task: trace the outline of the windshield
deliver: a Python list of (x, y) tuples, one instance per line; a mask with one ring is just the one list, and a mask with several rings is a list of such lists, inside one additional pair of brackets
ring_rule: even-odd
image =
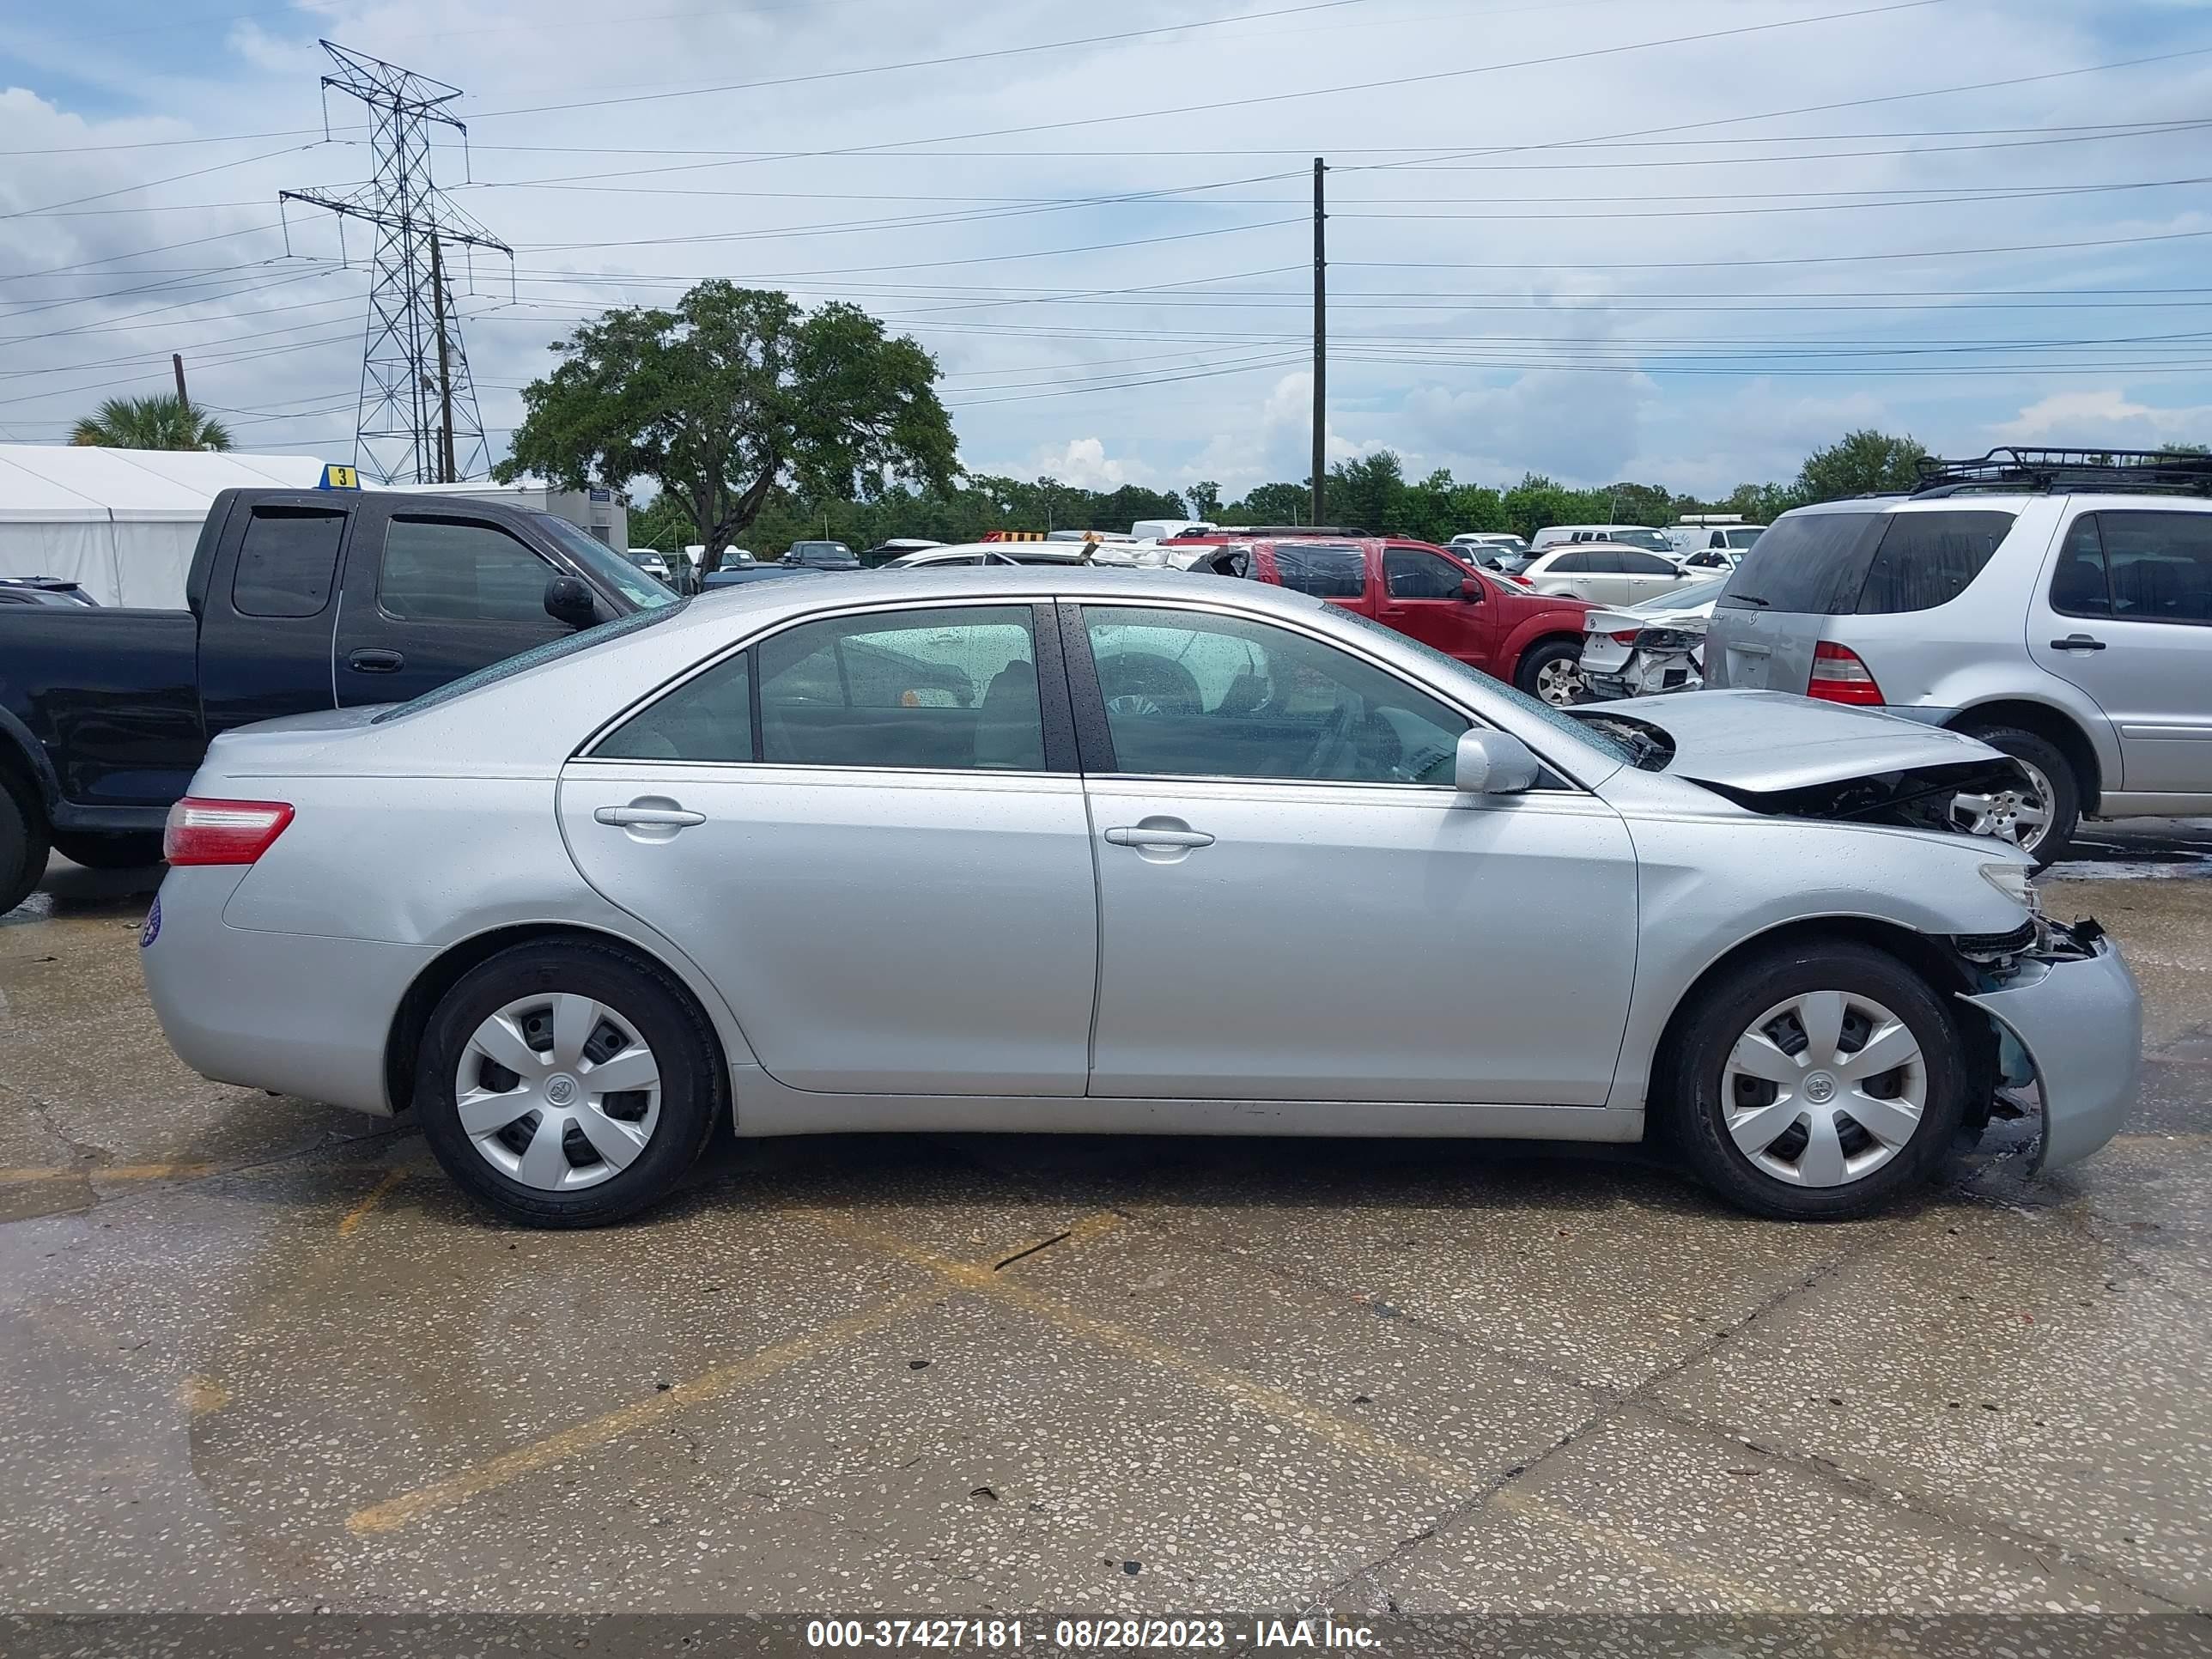
[(550, 514), (539, 514), (539, 525), (574, 560), (605, 586), (623, 596), (642, 611), (675, 605), (678, 596), (664, 584), (572, 523)]
[(1330, 607), (1331, 617), (1383, 636), (1401, 648), (1408, 648), (1425, 658), (1439, 677), (1453, 681), (1478, 683), (1484, 696), (1503, 696), (1521, 710), (1589, 747), (1595, 749), (1624, 764), (1638, 765), (1638, 749), (1610, 730), (1589, 725), (1511, 686), (1483, 675), (1464, 663), (1419, 641), (1389, 629), (1371, 619), (1344, 607)]
[(514, 675), (623, 637), (673, 617), (690, 602), (667, 592), (664, 600), (619, 619), (557, 638), (445, 684), (408, 702), (383, 709), (371, 719), (374, 725), (425, 711)]

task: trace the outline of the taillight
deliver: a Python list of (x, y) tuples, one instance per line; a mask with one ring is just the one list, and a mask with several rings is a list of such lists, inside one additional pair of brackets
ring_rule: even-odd
[(1615, 643), (1626, 646), (1633, 646), (1639, 638), (1640, 629), (1632, 629), (1610, 633), (1608, 637)]
[(1524, 588), (1533, 588), (1533, 582), (1524, 576), (1510, 573), (1505, 579)]
[(1885, 701), (1878, 684), (1861, 658), (1847, 647), (1823, 641), (1816, 645), (1808, 690), (1810, 697), (1854, 705), (1881, 706)]
[(250, 865), (261, 856), (294, 818), (294, 808), (286, 803), (188, 797), (177, 802), (169, 811), (163, 837), (163, 856), (170, 866)]

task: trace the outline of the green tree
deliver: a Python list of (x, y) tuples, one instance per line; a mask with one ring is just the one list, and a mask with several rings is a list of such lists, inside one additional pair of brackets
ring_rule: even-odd
[(1293, 525), (1310, 520), (1310, 483), (1273, 482), (1252, 488), (1242, 501), (1222, 507), (1216, 521), (1231, 525)]
[(1193, 483), (1183, 492), (1192, 515), (1200, 520), (1216, 521), (1222, 507), (1219, 484), (1214, 481), (1207, 480)]
[(869, 502), (899, 481), (948, 487), (957, 470), (956, 439), (935, 388), (939, 371), (933, 357), (910, 337), (887, 337), (879, 321), (850, 304), (830, 303), (807, 313), (781, 292), (744, 289), (718, 278), (696, 285), (670, 310), (629, 307), (609, 312), (554, 343), (562, 364), (524, 390), (525, 417), (497, 477), (534, 472), (569, 489), (648, 477), (687, 507), (707, 549), (706, 568), (716, 568), (723, 546), (755, 520), (780, 486), (811, 500)]
[(103, 402), (95, 414), (78, 420), (70, 439), (72, 445), (168, 451), (229, 451), (232, 440), (223, 425), (195, 410), (172, 393), (134, 398), (112, 398)]
[(1865, 494), (1910, 489), (1917, 481), (1917, 463), (1929, 453), (1911, 435), (1895, 436), (1869, 428), (1851, 432), (1834, 444), (1814, 452), (1804, 463), (1795, 484), (1796, 505), (1842, 499)]
[(1400, 534), (1399, 521), (1405, 487), (1401, 460), (1393, 451), (1379, 450), (1365, 456), (1339, 463), (1330, 469), (1325, 499), (1326, 514), (1332, 523), (1358, 527), (1372, 534)]
[(647, 507), (629, 514), (629, 537), (632, 545), (653, 548), (664, 553), (698, 543), (699, 536), (688, 508), (676, 497), (664, 489)]

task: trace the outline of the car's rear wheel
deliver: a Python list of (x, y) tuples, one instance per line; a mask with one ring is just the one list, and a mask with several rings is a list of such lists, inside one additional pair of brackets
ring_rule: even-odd
[(1992, 726), (1961, 729), (2018, 762), (2027, 775), (2025, 787), (1987, 793), (1962, 793), (1954, 799), (1953, 817), (1962, 830), (2011, 842), (2043, 867), (2063, 857), (2080, 823), (2081, 789), (2074, 768), (2063, 750), (2039, 734), (2014, 726)]
[(43, 876), (49, 850), (46, 827), (36, 806), (17, 792), (4, 772), (0, 772), (0, 915), (16, 908), (33, 890)]
[(1579, 660), (1579, 643), (1557, 639), (1538, 645), (1524, 655), (1516, 676), (1518, 689), (1554, 707), (1566, 708), (1581, 700), (1586, 687)]
[(713, 1036), (697, 1007), (667, 975), (611, 947), (564, 941), (515, 946), (465, 974), (434, 1009), (422, 1042), (414, 1097), (430, 1148), (450, 1176), (477, 1200), (510, 1221), (546, 1228), (587, 1227), (621, 1219), (665, 1198), (692, 1166), (721, 1115), (725, 1095)]
[(53, 836), (53, 848), (76, 864), (95, 870), (118, 870), (149, 866), (162, 862), (163, 836), (160, 831), (106, 833), (62, 833)]
[(1756, 1213), (1784, 1219), (1844, 1220), (1870, 1214), (1941, 1169), (1964, 1115), (1968, 1075), (1959, 1031), (1942, 1000), (1919, 976), (1890, 955), (1841, 940), (1791, 945), (1749, 957), (1706, 989), (1669, 1046), (1670, 1063), (1662, 1079), (1673, 1136), (1693, 1171), (1729, 1201)]

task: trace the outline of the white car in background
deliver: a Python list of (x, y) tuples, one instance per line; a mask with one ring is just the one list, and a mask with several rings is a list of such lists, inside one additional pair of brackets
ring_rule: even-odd
[(1662, 532), (1646, 526), (1615, 525), (1570, 525), (1543, 527), (1537, 532), (1530, 545), (1539, 553), (1560, 544), (1609, 542), (1627, 545), (1665, 555), (1672, 555), (1675, 550), (1674, 544)]
[(1616, 542), (1601, 541), (1552, 546), (1520, 571), (1513, 580), (1536, 592), (1578, 599), (1599, 605), (1629, 606), (1657, 597), (1682, 584), (1704, 580), (1705, 572), (1686, 572), (1671, 556), (1640, 547)]
[(1630, 607), (1595, 609), (1585, 613), (1581, 666), (1588, 694), (1601, 701), (1697, 690), (1703, 685), (1705, 635), (1716, 604), (1728, 582), (1724, 575), (1678, 586), (1656, 599)]

